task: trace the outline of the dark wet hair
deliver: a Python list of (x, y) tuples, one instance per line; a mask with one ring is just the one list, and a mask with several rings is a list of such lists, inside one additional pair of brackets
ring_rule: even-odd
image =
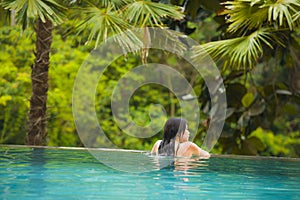
[[(183, 133), (185, 130), (187, 125), (187, 121), (185, 119), (181, 118), (171, 118), (165, 123), (164, 130), (164, 134), (162, 142), (161, 142), (159, 147), (158, 150), (159, 155), (175, 156), (175, 140), (177, 135), (179, 134), (183, 134)], [(180, 137), (183, 135), (179, 135)]]

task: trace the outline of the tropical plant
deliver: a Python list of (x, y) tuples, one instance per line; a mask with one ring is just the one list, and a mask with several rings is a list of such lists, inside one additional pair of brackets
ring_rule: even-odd
[[(285, 129), (281, 127), (284, 122), (278, 123), (279, 120), (286, 121), (296, 118), (300, 108), (299, 99), (300, 86), (296, 80), (299, 80), (299, 52), (300, 48), (299, 37), (299, 23), (300, 5), (298, 0), (285, 0), (281, 1), (271, 0), (264, 1), (260, 0), (233, 0), (222, 3), (214, 18), (220, 25), (218, 29), (220, 33), (216, 41), (208, 42), (198, 46), (193, 46), (194, 54), (194, 59), (200, 59), (203, 55), (203, 48), (207, 50), (222, 70), (226, 91), (228, 108), (226, 122), (220, 139), (218, 143), (221, 150), (219, 153), (238, 153), (255, 155), (262, 151), (269, 152), (269, 155), (299, 155), (296, 150), (299, 146), (294, 144), (290, 148), (295, 150), (285, 153), (271, 152), (270, 147), (262, 149), (260, 143), (264, 142), (263, 136), (254, 138), (251, 133), (260, 127), (264, 127), (264, 131), (257, 132), (257, 135), (270, 131), (278, 138), (290, 137), (295, 129)], [(206, 105), (202, 108), (209, 108), (209, 99), (206, 92), (203, 92), (199, 99)], [(204, 84), (203, 91), (207, 90)]]
[[(148, 27), (167, 27), (164, 20), (168, 18), (181, 19), (183, 15), (178, 7), (176, 6), (149, 1), (131, 0), (126, 1), (96, 1), (86, 4), (82, 7), (78, 8), (81, 12), (82, 15), (78, 21), (77, 26), (77, 30), (83, 35), (87, 34), (87, 43), (94, 42), (95, 49), (100, 42), (106, 42), (108, 38), (112, 36), (117, 45), (111, 48), (116, 48), (124, 50), (124, 52), (128, 52), (141, 53), (143, 62), (145, 63), (148, 53), (148, 49), (143, 46), (148, 40)], [(116, 86), (117, 80), (121, 77), (115, 77), (119, 74), (123, 75), (126, 71), (131, 69), (137, 61), (135, 56), (132, 60), (127, 56), (127, 64), (123, 63), (124, 56), (121, 60), (122, 69), (111, 64), (109, 67), (108, 74), (104, 74), (105, 82), (99, 81), (99, 88), (97, 96), (104, 98), (99, 101), (102, 102), (101, 107), (96, 104), (97, 112), (99, 109), (99, 123), (104, 125), (103, 129), (116, 144), (124, 148), (133, 147), (134, 144), (138, 139), (121, 135), (122, 131), (117, 127), (113, 119), (110, 106), (111, 100), (106, 97), (112, 95), (113, 86)], [(142, 114), (141, 110), (145, 108), (148, 109), (149, 105), (139, 109), (136, 108), (134, 113), (135, 119), (140, 118), (138, 121), (142, 121)], [(91, 146), (103, 144), (102, 138), (89, 138), (91, 141)], [(140, 38), (132, 29), (138, 28), (143, 31), (144, 38)], [(129, 116), (124, 116), (124, 124), (126, 124), (130, 118)], [(103, 59), (96, 64), (98, 68), (100, 63), (105, 63), (105, 59)], [(93, 75), (89, 75), (89, 79), (91, 80)], [(130, 88), (124, 88), (124, 90), (130, 90)], [(134, 110), (132, 106), (129, 108)], [(87, 127), (91, 129), (93, 127)], [(107, 94), (106, 96), (102, 94)], [(137, 147), (141, 148), (142, 146)], [(88, 73), (92, 74), (96, 73)]]
[(0, 6), (0, 26), (3, 26), (15, 23), (12, 21), (15, 21), (11, 18), (13, 18), (13, 13), (4, 9), (4, 8)]
[[(299, 128), (299, 111), (300, 98), (294, 95), (286, 85), (290, 80), (285, 64), (279, 66), (276, 58), (281, 56), (278, 54), (268, 62), (261, 64), (250, 73), (243, 75), (243, 71), (232, 71), (226, 70), (223, 75), (227, 93), (228, 115), (222, 134), (212, 152), (216, 153), (247, 154), (255, 155), (300, 157)], [(21, 29), (17, 26), (0, 27), (0, 63), (1, 67), (0, 78), (0, 144), (24, 144), (28, 120), (26, 116), (28, 112), (30, 93), (30, 68), (35, 56), (31, 53), (34, 46), (33, 30), (29, 28), (20, 34)], [(51, 146), (82, 146), (75, 127), (72, 112), (72, 92), (75, 76), (82, 62), (94, 47), (94, 45), (84, 45), (80, 43), (81, 35), (72, 34), (65, 36), (64, 32), (73, 21), (67, 21), (53, 31), (53, 42), (51, 46), (51, 64), (49, 72), (49, 86), (47, 106), (47, 128), (48, 132), (47, 139), (47, 144)], [(109, 97), (120, 78), (134, 67), (143, 64), (139, 55), (128, 54), (125, 59), (121, 57), (111, 64), (106, 72), (101, 76), (95, 96), (95, 108), (100, 125), (113, 143), (120, 147), (133, 149), (150, 150), (154, 142), (162, 137), (162, 132), (150, 138), (137, 138), (123, 133), (115, 122), (111, 113), (111, 102)], [(130, 100), (130, 115), (137, 124), (145, 127), (149, 122), (148, 110), (151, 104), (161, 104), (169, 115), (181, 115), (180, 107), (175, 97), (170, 97), (168, 89), (154, 85), (147, 85), (138, 89)], [(199, 99), (199, 105), (203, 105), (203, 112), (209, 112), (207, 104), (210, 100), (200, 76), (193, 69), (189, 64), (175, 56), (158, 50), (150, 50), (148, 58), (148, 62), (171, 65), (189, 80)], [(191, 35), (201, 41), (208, 41), (218, 33), (214, 29), (218, 25), (209, 17), (203, 21), (199, 21), (198, 29)], [(194, 142), (201, 145), (205, 135), (204, 127), (200, 126)], [(287, 57), (286, 65), (290, 66), (291, 59)], [(95, 142), (101, 146), (102, 142), (98, 137)], [(125, 84), (122, 89), (131, 91)], [(201, 119), (206, 119), (205, 115), (201, 112)]]
[(1, 3), (4, 8), (16, 12), (16, 21), (21, 24), (24, 29), (35, 24), (36, 36), (36, 48), (34, 64), (32, 66), (31, 78), (32, 86), (32, 93), (30, 101), (29, 120), (27, 139), (27, 144), (34, 145), (40, 145), (45, 144), (46, 128), (47, 117), (46, 113), (47, 107), (48, 76), (49, 62), (49, 57), (52, 40), (52, 33), (53, 25), (56, 25), (62, 22), (63, 18), (63, 6), (54, 0), (47, 0), (43, 1), (39, 0), (28, 1), (14, 0), (2, 0)]
[[(95, 41), (95, 48), (101, 41), (106, 41), (108, 37), (115, 36), (114, 38), (120, 45), (120, 47), (126, 51), (135, 51), (141, 47), (142, 47), (143, 43), (147, 45), (148, 37), (148, 31), (147, 27), (166, 27), (166, 19), (173, 19), (178, 20), (183, 18), (184, 16), (179, 7), (173, 5), (160, 3), (149, 0), (116, 0), (112, 1), (94, 1), (94, 3), (89, 3), (82, 8), (78, 9), (82, 11), (82, 18), (76, 25), (79, 32), (89, 31), (87, 42)], [(131, 31), (135, 28), (144, 28), (144, 38), (140, 39)], [(148, 48), (143, 48), (142, 53), (142, 60), (145, 64), (148, 53)], [(121, 38), (117, 36), (122, 33), (124, 33)]]
[(24, 144), (24, 139), (26, 136), (26, 132), (27, 114), (29, 106), (29, 101), (28, 103), (30, 88), (30, 60), (34, 58), (31, 52), (33, 45), (32, 41), (29, 36), (32, 35), (32, 30), (24, 31), (22, 35), (19, 34), (20, 30), (20, 27), (14, 27), (8, 26), (0, 28), (0, 61), (1, 65), (0, 80), (0, 143), (9, 144)]
[(226, 18), (227, 28), (223, 34), (222, 40), (213, 42), (210, 42), (194, 48), (195, 52), (195, 60), (203, 53), (202, 48), (206, 49), (216, 61), (219, 61), (223, 63), (223, 68), (238, 69), (242, 69), (246, 71), (253, 68), (263, 57), (267, 58), (268, 53), (278, 49), (279, 50), (283, 49), (289, 51), (295, 39), (292, 34), (295, 30), (299, 29), (300, 20), (299, 16), (300, 4), (298, 0), (284, 0), (280, 1), (270, 0), (234, 0), (223, 3), (224, 9), (220, 14)]
[[(1, 5), (5, 8), (15, 13), (17, 23), (21, 24), (24, 29), (35, 24), (36, 36), (36, 48), (34, 64), (32, 66), (31, 80), (32, 82), (32, 95), (30, 101), (29, 122), (27, 139), (27, 143), (33, 145), (40, 145), (45, 144), (47, 115), (46, 116), (47, 104), (49, 57), (52, 40), (52, 31), (55, 25), (62, 23), (64, 15), (64, 8), (57, 0), (35, 0), (31, 1), (11, 0), (2, 0)], [(171, 5), (159, 4), (155, 2), (149, 1), (117, 0), (107, 1), (94, 1), (87, 3), (83, 1), (72, 1), (71, 3), (87, 5), (83, 9), (83, 20), (79, 20), (78, 27), (79, 32), (83, 30), (92, 30), (89, 34), (88, 41), (96, 40), (95, 44), (106, 40), (108, 36), (120, 33), (134, 26), (142, 27), (145, 26), (163, 26), (162, 18), (168, 17), (181, 18), (183, 17), (177, 7)], [(133, 34), (129, 34), (127, 40), (121, 39), (118, 40), (122, 48), (130, 48), (136, 45), (137, 38)]]

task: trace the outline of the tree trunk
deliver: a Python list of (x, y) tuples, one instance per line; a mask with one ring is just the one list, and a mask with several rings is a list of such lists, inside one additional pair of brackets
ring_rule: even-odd
[(15, 26), (16, 22), (16, 14), (15, 10), (11, 10), (11, 26)]
[(46, 113), (47, 108), (46, 105), (47, 101), (48, 81), (49, 56), (52, 40), (52, 25), (51, 21), (47, 20), (44, 24), (41, 19), (38, 19), (36, 31), (36, 57), (33, 65), (32, 66), (31, 78), (32, 84), (32, 92), (30, 101), (29, 122), (29, 128), (27, 138), (27, 145), (45, 145), (47, 132), (46, 127), (47, 118)]

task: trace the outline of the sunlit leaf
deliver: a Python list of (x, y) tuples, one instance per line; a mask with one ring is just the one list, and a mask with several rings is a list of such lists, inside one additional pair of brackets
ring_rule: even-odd
[(271, 29), (265, 28), (261, 28), (247, 36), (243, 36), (231, 39), (224, 40), (207, 43), (203, 45), (193, 47), (194, 53), (193, 58), (197, 60), (204, 56), (203, 48), (217, 61), (224, 61), (224, 68), (231, 67), (229, 68), (238, 69), (242, 68), (246, 69), (251, 68), (256, 64), (258, 59), (263, 55), (263, 45), (266, 45), (272, 48), (271, 41), (281, 41), (277, 38), (272, 34)]
[[(101, 42), (107, 40), (111, 36), (120, 34), (130, 29), (132, 27), (124, 20), (123, 20), (119, 12), (114, 10), (113, 7), (109, 6), (105, 9), (101, 9), (95, 6), (90, 6), (83, 9), (84, 19), (78, 25), (78, 30), (81, 31), (90, 30), (88, 41), (96, 40), (95, 47)], [(130, 48), (130, 46), (134, 46), (138, 39), (132, 35), (130, 36), (121, 38), (115, 37), (115, 40), (122, 45), (121, 46)]]
[(134, 2), (134, 0), (99, 0), (99, 1), (104, 7), (111, 6), (115, 8), (120, 8), (130, 3)]
[(254, 94), (250, 92), (247, 93), (243, 96), (242, 101), (243, 106), (247, 108), (248, 107), (253, 103), (254, 99)]
[(143, 27), (144, 26), (163, 26), (164, 24), (162, 20), (166, 18), (182, 19), (184, 17), (183, 13), (178, 9), (180, 8), (172, 5), (164, 4), (148, 1), (144, 0), (146, 1), (136, 1), (126, 6), (124, 15), (126, 19), (135, 26)]
[(64, 15), (63, 13), (65, 9), (62, 5), (61, 5), (55, 0), (4, 0), (0, 3), (4, 6), (5, 9), (13, 10), (16, 12), (16, 16), (17, 22), (22, 23), (23, 27), (26, 28), (28, 21), (32, 20), (33, 19), (40, 18), (45, 23), (46, 19), (50, 20), (55, 25), (62, 23)]
[(267, 7), (269, 9), (268, 14), (268, 21), (278, 21), (279, 25), (280, 26), (284, 26), (286, 23), (290, 30), (293, 30), (295, 26), (293, 18), (293, 15), (297, 13), (298, 12), (299, 13), (300, 6), (300, 2), (296, 0), (289, 0), (273, 1), (269, 0), (263, 7)]
[(226, 9), (221, 13), (228, 16), (228, 23), (230, 23), (228, 30), (230, 32), (238, 32), (236, 31), (242, 32), (246, 29), (250, 29), (249, 30), (260, 27), (266, 20), (268, 16), (268, 8), (263, 8), (261, 7), (263, 2), (259, 0), (255, 1), (247, 0), (237, 0), (233, 1), (228, 1), (224, 3)]
[(228, 30), (230, 32), (237, 32), (241, 33), (246, 30), (256, 29), (261, 27), (265, 23), (268, 21), (269, 23), (275, 22), (281, 27), (288, 27), (291, 31), (295, 26), (295, 20), (299, 18), (299, 14), (300, 4), (298, 0), (282, 0), (278, 1), (268, 0), (235, 0), (233, 1), (228, 1), (223, 3), (225, 6), (225, 10), (220, 14), (227, 15), (229, 25)]

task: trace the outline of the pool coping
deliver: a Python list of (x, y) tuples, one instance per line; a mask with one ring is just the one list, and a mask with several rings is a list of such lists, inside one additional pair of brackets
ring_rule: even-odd
[[(149, 151), (141, 150), (121, 149), (101, 148), (96, 148), (76, 147), (72, 147), (52, 146), (45, 146), (25, 145), (18, 145), (4, 144), (0, 144), (0, 148), (4, 147), (11, 148), (27, 148), (46, 149), (52, 149), (71, 150), (79, 150), (98, 151), (110, 151), (123, 152), (142, 153), (149, 153)], [(245, 155), (225, 154), (211, 154), (211, 157), (220, 158), (242, 159), (249, 159), (272, 160), (270, 159), (277, 160), (282, 160), (300, 162), (300, 158), (289, 157), (285, 157), (265, 156), (261, 156)]]

